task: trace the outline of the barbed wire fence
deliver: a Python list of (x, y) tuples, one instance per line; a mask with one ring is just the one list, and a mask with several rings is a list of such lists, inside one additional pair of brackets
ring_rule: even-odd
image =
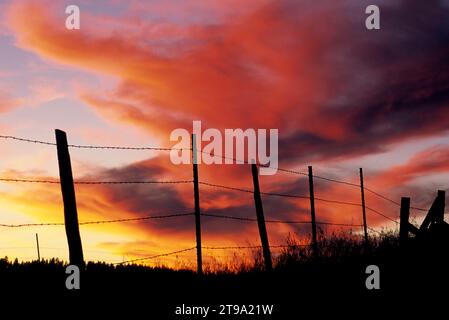
[[(360, 184), (313, 174), (311, 166), (308, 173), (290, 169), (276, 167), (277, 171), (309, 178), (309, 191), (313, 190), (313, 183), (314, 179), (361, 189), (362, 197), (361, 203), (316, 197), (311, 192), (307, 195), (292, 194), (275, 192), (260, 192), (258, 185), (258, 175), (254, 176), (253, 170), (253, 179), (257, 186), (254, 190), (202, 181), (194, 173), (194, 180), (141, 180), (119, 181), (103, 181), (73, 180), (69, 158), (69, 168), (62, 168), (60, 150), (66, 148), (68, 153), (68, 149), (87, 149), (137, 151), (187, 151), (192, 153), (194, 172), (197, 170), (196, 153), (206, 153), (201, 150), (196, 150), (193, 135), (191, 148), (175, 148), (146, 146), (142, 147), (89, 145), (61, 144), (58, 140), (58, 131), (57, 134), (57, 143), (53, 142), (24, 138), (8, 135), (0, 135), (0, 140), (11, 140), (16, 142), (29, 143), (40, 145), (53, 146), (58, 147), (58, 159), (60, 163), (60, 179), (46, 179), (0, 177), (0, 182), (11, 183), (61, 184), (64, 200), (67, 195), (63, 185), (63, 173), (70, 170), (69, 184), (76, 185), (120, 185), (143, 184), (193, 184), (195, 196), (199, 199), (199, 186), (252, 194), (256, 202), (257, 218), (253, 218), (207, 212), (200, 212), (199, 202), (195, 201), (195, 208), (192, 212), (176, 213), (161, 215), (151, 215), (140, 217), (105, 220), (83, 221), (78, 222), (75, 202), (75, 215), (76, 227), (75, 234), (78, 229), (78, 225), (86, 225), (120, 223), (166, 219), (172, 219), (189, 216), (195, 216), (197, 242), (196, 246), (173, 251), (114, 263), (118, 265), (132, 263), (136, 263), (158, 258), (172, 256), (197, 250), (198, 273), (202, 273), (202, 250), (238, 250), (259, 249), (266, 250), (288, 248), (292, 245), (274, 245), (268, 246), (268, 241), (263, 242), (263, 230), (266, 224), (312, 225), (312, 234), (316, 234), (316, 225), (356, 228), (365, 229), (365, 240), (368, 241), (366, 229), (377, 234), (381, 232), (367, 225), (365, 211), (375, 214), (399, 226), (398, 219), (385, 214), (365, 204), (364, 193), (365, 191), (400, 208), (400, 203), (376, 191), (364, 186), (362, 171)], [(202, 217), (206, 218), (230, 220), (251, 223), (257, 222), (259, 227), (262, 242), (262, 246), (202, 246), (201, 241), (201, 226), (200, 222)], [(282, 220), (264, 219), (263, 209), (257, 207), (257, 198), (261, 201), (261, 196), (308, 200), (311, 201), (312, 220)], [(315, 220), (314, 201), (361, 208), (363, 212), (363, 223), (343, 223)], [(65, 222), (51, 222), (12, 224), (0, 223), (0, 227), (15, 229), (29, 227), (54, 226), (67, 226), (68, 218), (65, 214)], [(236, 163), (244, 163), (256, 167), (269, 167), (261, 164), (250, 163), (230, 157), (219, 155), (211, 155), (234, 161)], [(427, 213), (428, 209), (410, 206), (411, 209)], [(69, 252), (73, 249), (70, 242), (71, 237), (68, 230), (67, 235), (69, 243)], [(312, 244), (300, 244), (299, 246), (308, 246)], [(65, 211), (68, 205), (64, 201)], [(316, 243), (316, 237), (311, 240)], [(72, 251), (70, 255), (72, 261)], [(268, 255), (269, 260), (272, 256)]]

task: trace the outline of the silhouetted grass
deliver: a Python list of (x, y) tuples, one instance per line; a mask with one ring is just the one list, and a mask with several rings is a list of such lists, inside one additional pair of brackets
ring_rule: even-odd
[[(326, 237), (320, 233), (318, 240), (318, 255), (314, 255), (311, 246), (303, 244), (290, 235), (286, 240), (286, 247), (278, 254), (273, 257), (275, 271), (292, 270), (301, 266), (312, 264), (313, 266), (340, 263), (345, 265), (358, 260), (375, 259), (383, 261), (399, 254), (404, 258), (404, 253), (411, 254), (410, 250), (415, 250), (416, 255), (422, 254), (423, 247), (417, 244), (414, 239), (409, 239), (409, 245), (406, 251), (400, 248), (398, 235), (393, 232), (384, 232), (375, 237), (370, 237), (368, 246), (365, 245), (363, 237), (349, 233), (334, 233)], [(218, 259), (205, 263), (205, 273), (210, 275), (229, 274), (238, 274), (258, 272), (262, 272), (264, 268), (262, 252), (258, 249), (251, 249), (250, 253), (243, 256), (235, 253), (233, 258), (222, 261)], [(95, 262), (89, 261), (86, 265), (85, 272), (120, 272), (124, 273), (145, 272), (188, 273), (193, 273), (195, 266), (188, 263), (178, 263), (175, 269), (170, 268), (162, 264), (156, 267), (133, 263), (127, 264), (112, 264), (104, 262)], [(57, 258), (38, 261), (20, 262), (16, 259), (11, 261), (6, 257), (0, 259), (0, 272), (29, 271), (59, 271), (64, 270), (68, 263)]]
[[(133, 301), (150, 301), (159, 305), (162, 309), (167, 310), (180, 303), (228, 303), (274, 303), (295, 306), (300, 298), (302, 304), (317, 303), (316, 297), (332, 301), (342, 299), (363, 299), (369, 301), (383, 297), (394, 300), (397, 295), (414, 295), (420, 292), (425, 292), (429, 295), (445, 290), (448, 284), (449, 256), (447, 244), (411, 239), (406, 247), (400, 247), (397, 233), (386, 232), (374, 237), (370, 237), (369, 246), (365, 245), (362, 237), (350, 233), (332, 234), (326, 237), (320, 235), (318, 246), (319, 251), (316, 257), (310, 247), (290, 236), (286, 241), (287, 246), (274, 259), (274, 271), (269, 273), (264, 272), (262, 255), (259, 249), (250, 252), (251, 259), (239, 259), (237, 255), (234, 260), (223, 262), (217, 261), (206, 265), (204, 276), (198, 276), (190, 267), (176, 270), (165, 267), (150, 267), (136, 264), (114, 265), (102, 262), (88, 262), (81, 275), (81, 293), (67, 290), (65, 286), (65, 272), (66, 262), (55, 259), (27, 262), (10, 261), (6, 258), (0, 259), (0, 283), (2, 288), (22, 295), (24, 292), (42, 296), (44, 292), (53, 295), (89, 297), (85, 303), (107, 297), (110, 301), (125, 299)], [(365, 288), (366, 267), (372, 264), (379, 266), (381, 273), (381, 290), (371, 291)]]

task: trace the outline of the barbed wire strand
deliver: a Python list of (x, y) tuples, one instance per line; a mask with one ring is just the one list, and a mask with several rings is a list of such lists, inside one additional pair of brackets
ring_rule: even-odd
[[(316, 196), (315, 200), (318, 201), (337, 204), (353, 206), (362, 207), (363, 205), (359, 203), (348, 202), (344, 201), (334, 200), (322, 198), (317, 198)], [(254, 191), (247, 189), (238, 188), (225, 186), (217, 184), (213, 184), (205, 182), (198, 182), (200, 184), (208, 186), (221, 188), (238, 191), (250, 193), (254, 193)], [(262, 195), (277, 196), (293, 198), (310, 199), (310, 196), (293, 195), (276, 193), (266, 192), (261, 192)], [(365, 206), (367, 210), (368, 209), (375, 213), (387, 218), (389, 220), (398, 223), (397, 221), (372, 208)]]
[(117, 150), (123, 150), (144, 151), (148, 150), (157, 151), (189, 151), (192, 149), (186, 148), (181, 148), (159, 147), (141, 147), (119, 146), (112, 146), (90, 145), (82, 145), (68, 144), (69, 149), (70, 148), (87, 149), (96, 149)]
[(56, 143), (48, 142), (39, 140), (35, 140), (31, 139), (17, 137), (9, 135), (0, 135), (1, 140), (2, 139), (19, 141), (37, 144), (49, 145), (56, 146)]
[(51, 184), (60, 184), (60, 181), (54, 180), (41, 180), (35, 179), (37, 180), (31, 179), (27, 179), (9, 178), (0, 178), (0, 182), (5, 182), (24, 183), (32, 183)]
[[(169, 151), (173, 150), (182, 151), (191, 151), (193, 148), (179, 148), (157, 147), (141, 147), (119, 146), (80, 145), (72, 144), (67, 145), (73, 148), (96, 149), (134, 150), (150, 150)], [(87, 185), (92, 184), (139, 184), (162, 183), (189, 183), (193, 181), (175, 181), (171, 182), (153, 181), (79, 181), (75, 184), (83, 184)], [(34, 139), (22, 138), (10, 135), (0, 135), (0, 138), (13, 140), (30, 143), (56, 146), (56, 143)], [(0, 180), (4, 182), (18, 182), (41, 183), (59, 183), (58, 181), (46, 180), (18, 179), (7, 179), (5, 178)], [(360, 187), (360, 185), (341, 180), (315, 175), (312, 176), (315, 178), (320, 179), (336, 183), (343, 184), (355, 187)], [(373, 190), (365, 187), (365, 190), (377, 196), (400, 207), (400, 203)], [(197, 151), (215, 157), (220, 157), (224, 159), (229, 159), (237, 163), (242, 163), (251, 164), (243, 160), (238, 160), (233, 157), (228, 157), (221, 155), (211, 154), (201, 150)], [(359, 206), (361, 204), (350, 203), (348, 202), (332, 200), (316, 198), (315, 200), (334, 203)], [(260, 193), (267, 195), (297, 198), (309, 198), (306, 196), (291, 195), (276, 193)], [(308, 173), (298, 171), (290, 169), (281, 168), (277, 167), (276, 170), (306, 176), (308, 176)], [(220, 186), (219, 187), (251, 193), (252, 191), (239, 188)], [(422, 211), (429, 211), (427, 209), (416, 207), (411, 207), (411, 209)], [(258, 166), (265, 167), (270, 167), (267, 165), (258, 164)], [(202, 183), (211, 186), (219, 186), (210, 184)]]
[(367, 229), (378, 234), (382, 234), (383, 233), (370, 227), (367, 227)]
[[(149, 216), (134, 218), (115, 219), (111, 220), (106, 220), (90, 221), (80, 222), (79, 225), (103, 224), (139, 221), (157, 219), (161, 219), (178, 217), (189, 216), (193, 216), (194, 214), (192, 211), (191, 213), (173, 214), (165, 215)], [(27, 227), (50, 226), (62, 226), (66, 224), (62, 223), (37, 223), (15, 224), (0, 224), (0, 227), (16, 228)]]
[[(192, 180), (179, 180), (175, 181), (74, 181), (74, 184), (85, 185), (112, 184), (177, 184), (192, 183)], [(0, 178), (0, 181), (7, 182), (37, 183), (42, 183), (59, 184), (59, 181), (53, 180), (40, 180), (22, 179)], [(202, 181), (199, 181), (199, 184), (207, 186), (242, 192), (249, 193), (254, 193), (254, 191), (252, 190), (234, 187), (231, 187), (218, 184), (214, 184)], [(349, 202), (322, 198), (315, 198), (316, 201), (346, 205), (361, 207), (362, 205), (358, 203)], [(309, 199), (311, 198), (309, 196), (295, 195), (278, 193), (268, 192), (261, 192), (261, 195), (275, 196), (292, 198)], [(388, 219), (397, 223), (398, 222), (372, 208), (366, 207), (368, 209)]]
[(155, 255), (147, 257), (134, 259), (121, 262), (113, 263), (113, 265), (119, 265), (132, 263), (136, 262), (141, 261), (158, 258), (160, 257), (164, 257), (181, 253), (189, 251), (196, 249), (196, 245), (195, 247), (193, 247), (181, 250), (171, 252), (162, 254)]
[[(132, 184), (182, 184), (193, 183), (193, 180), (184, 180), (162, 181), (158, 181), (153, 181), (74, 181), (74, 184), (81, 185), (109, 185)], [(43, 180), (8, 178), (0, 178), (0, 182), (34, 183), (53, 184), (58, 184), (61, 182), (57, 180)], [(249, 193), (254, 193), (254, 191), (252, 190), (241, 188), (227, 186), (200, 181), (199, 184), (207, 186)], [(261, 192), (261, 195), (306, 199), (310, 199), (309, 196), (285, 194), (270, 192)], [(350, 202), (320, 198), (316, 197), (315, 200), (330, 203), (362, 207), (362, 204)], [(393, 200), (385, 197), (370, 189), (366, 189), (366, 190), (395, 204), (398, 204)], [(414, 207), (409, 207), (412, 209), (422, 211), (429, 211), (426, 209)]]
[[(253, 190), (235, 187), (232, 187), (218, 184), (208, 183), (210, 182), (199, 181), (199, 184), (202, 185), (224, 189), (248, 193), (252, 193), (253, 195), (254, 191)], [(268, 192), (260, 192), (261, 195), (279, 196), (284, 197), (298, 198), (309, 199), (309, 197), (308, 196), (294, 195), (285, 194)]]
[[(255, 218), (240, 217), (227, 215), (222, 215), (207, 213), (201, 213), (201, 216), (211, 217), (218, 218), (234, 220), (237, 220), (251, 222), (256, 222), (259, 221)], [(305, 224), (312, 223), (309, 221), (305, 221), (285, 220), (274, 220), (266, 219), (265, 222), (268, 223), (275, 223), (296, 224)]]
[[(189, 148), (182, 148), (160, 147), (142, 147), (120, 146), (114, 146), (92, 145), (88, 145), (68, 144), (68, 147), (72, 148), (85, 149), (98, 149), (121, 150), (134, 150), (141, 151), (145, 150), (164, 151), (189, 151), (193, 149)], [(57, 144), (53, 142), (44, 141), (18, 137), (9, 135), (0, 135), (0, 139), (13, 140), (23, 142), (38, 144), (56, 146)]]
[[(83, 185), (90, 185), (113, 184), (182, 184), (193, 183), (193, 180), (176, 180), (168, 181), (146, 180), (148, 181), (142, 180), (144, 181), (74, 181), (74, 184)], [(8, 182), (29, 183), (33, 183), (54, 184), (60, 184), (60, 180), (50, 180), (28, 179), (6, 178), (0, 178), (0, 182)]]
[[(249, 193), (254, 193), (254, 191), (252, 190), (241, 188), (227, 186), (200, 181), (199, 184), (207, 186), (237, 191)], [(275, 196), (282, 197), (295, 198), (306, 199), (310, 199), (310, 197), (309, 196), (288, 194), (269, 192), (260, 192), (261, 195)], [(361, 204), (357, 203), (341, 201), (337, 200), (333, 200), (322, 198), (315, 197), (314, 200), (319, 201), (333, 203), (354, 206), (362, 206)]]
[[(207, 250), (235, 250), (254, 249), (259, 249), (263, 248), (263, 247), (259, 245), (257, 246), (203, 246), (200, 248)], [(292, 245), (270, 245), (270, 248), (285, 248), (292, 247)], [(309, 246), (308, 244), (306, 245), (293, 245), (293, 247), (298, 246)]]
[[(256, 222), (259, 221), (255, 218), (240, 217), (227, 215), (222, 215), (207, 213), (201, 213), (201, 216), (211, 217), (218, 218), (234, 220), (237, 220), (249, 222)], [(312, 221), (296, 220), (276, 220), (266, 219), (265, 222), (268, 223), (292, 224), (310, 224), (311, 222)], [(356, 224), (336, 223), (320, 221), (316, 221), (316, 224), (329, 225), (339, 226), (354, 227), (361, 227), (364, 225), (360, 224)]]
[(150, 181), (74, 181), (74, 184), (84, 185), (88, 185), (109, 184), (182, 184), (193, 183), (193, 180), (182, 180), (162, 181), (153, 180), (155, 181), (148, 180)]
[(399, 222), (392, 218), (374, 209), (370, 207), (366, 206), (366, 209), (377, 214), (378, 215), (379, 215), (387, 219), (388, 220), (397, 224), (401, 224)]

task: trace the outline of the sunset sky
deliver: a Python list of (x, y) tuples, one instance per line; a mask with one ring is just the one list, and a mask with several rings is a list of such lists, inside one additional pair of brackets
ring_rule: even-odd
[[(449, 182), (449, 0), (387, 0), (304, 1), (298, 0), (113, 0), (40, 1), (0, 0), (0, 134), (54, 142), (54, 128), (67, 131), (69, 143), (82, 145), (173, 146), (168, 137), (175, 128), (191, 129), (193, 120), (201, 120), (204, 128), (279, 129), (279, 166), (303, 172), (312, 164), (316, 175), (358, 183), (358, 168), (363, 167), (366, 186), (399, 202), (401, 196), (411, 196), (412, 206), (428, 208), (439, 189), (447, 190)], [(80, 226), (86, 259), (116, 262), (189, 248), (195, 245), (193, 216), (153, 221)], [(193, 184), (174, 185), (111, 185), (76, 186), (79, 221), (103, 220), (193, 212)], [(89, 181), (152, 180), (192, 180), (192, 166), (172, 165), (168, 152), (70, 149), (74, 179)], [(0, 224), (63, 222), (63, 209), (59, 185), (0, 182)], [(0, 139), (0, 178), (59, 179), (55, 147)], [(65, 230), (59, 226), (17, 228), (0, 228), (0, 255), (28, 260), (36, 258), (35, 233), (39, 233), (42, 257), (68, 258)], [(203, 245), (208, 246), (259, 245), (257, 224), (203, 217)], [(255, 218), (252, 194), (213, 188), (202, 185), (200, 189), (201, 209), (205, 212)], [(244, 165), (199, 165), (199, 176), (202, 181), (243, 188), (252, 188), (251, 169)], [(263, 200), (266, 219), (310, 220), (308, 200), (265, 196)], [(307, 176), (279, 172), (273, 176), (261, 176), (261, 191), (308, 195)], [(361, 224), (361, 208), (317, 202), (317, 221)], [(360, 203), (360, 189), (316, 179), (316, 197)], [(282, 245), (289, 234), (305, 240), (311, 231), (309, 225), (268, 224), (269, 243)], [(398, 218), (400, 208), (367, 192), (367, 205), (392, 218)], [(365, 7), (374, 3), (381, 7), (381, 30), (369, 31), (365, 28)], [(72, 3), (81, 8), (81, 30), (67, 30), (65, 8)], [(395, 224), (368, 210), (367, 219), (370, 228), (396, 228)], [(180, 261), (194, 261), (194, 251), (159, 261), (175, 266)], [(233, 251), (205, 251), (206, 263), (212, 254), (222, 258)], [(411, 216), (419, 222), (424, 212), (412, 211)], [(326, 232), (338, 230), (327, 226)]]

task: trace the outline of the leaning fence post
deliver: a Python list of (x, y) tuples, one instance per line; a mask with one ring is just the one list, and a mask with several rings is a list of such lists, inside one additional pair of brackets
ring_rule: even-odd
[(64, 212), (65, 226), (68, 243), (70, 264), (80, 267), (84, 267), (84, 262), (82, 246), (79, 230), (75, 191), (70, 158), (66, 133), (63, 131), (56, 129), (55, 132), (56, 135), (57, 151), (59, 167), (60, 182), (64, 207)]
[(195, 217), (196, 238), (197, 258), (197, 273), (202, 275), (202, 255), (201, 232), (201, 222), (199, 194), (198, 169), (197, 153), (196, 144), (196, 135), (192, 133), (191, 137), (192, 141), (192, 159), (193, 167), (194, 189), (194, 195)]
[(407, 242), (409, 229), (409, 225), (410, 203), (410, 198), (406, 197), (402, 197), (401, 199), (400, 216), (400, 229), (399, 234), (400, 240), (400, 244), (403, 245)]
[(365, 245), (369, 244), (368, 243), (367, 223), (366, 216), (365, 196), (364, 189), (364, 185), (363, 170), (364, 169), (360, 168), (360, 179), (361, 193), (362, 207), (363, 223), (364, 231), (364, 235)]
[(312, 235), (312, 243), (313, 253), (316, 258), (318, 255), (317, 235), (316, 228), (315, 211), (314, 192), (313, 171), (312, 166), (308, 166), (309, 184), (309, 191), (310, 205), (311, 213)]
[(258, 168), (256, 164), (252, 163), (251, 165), (253, 181), (254, 191), (254, 196), (257, 219), (260, 237), (262, 246), (265, 265), (265, 269), (268, 271), (272, 270), (272, 264), (271, 255), (266, 227), (263, 210), (262, 200), (261, 199), (259, 182), (258, 175)]
[(35, 234), (36, 241), (36, 245), (37, 251), (38, 259), (39, 263), (41, 259), (40, 258), (40, 251), (39, 242), (38, 233)]
[(439, 209), (436, 213), (435, 220), (436, 223), (442, 223), (444, 220), (445, 202), (445, 191), (443, 190), (438, 190), (439, 205)]
[(428, 229), (428, 227), (436, 222), (440, 222), (444, 221), (445, 199), (445, 191), (443, 190), (438, 190), (437, 196), (431, 206), (428, 213), (424, 219), (419, 229), (421, 233)]

